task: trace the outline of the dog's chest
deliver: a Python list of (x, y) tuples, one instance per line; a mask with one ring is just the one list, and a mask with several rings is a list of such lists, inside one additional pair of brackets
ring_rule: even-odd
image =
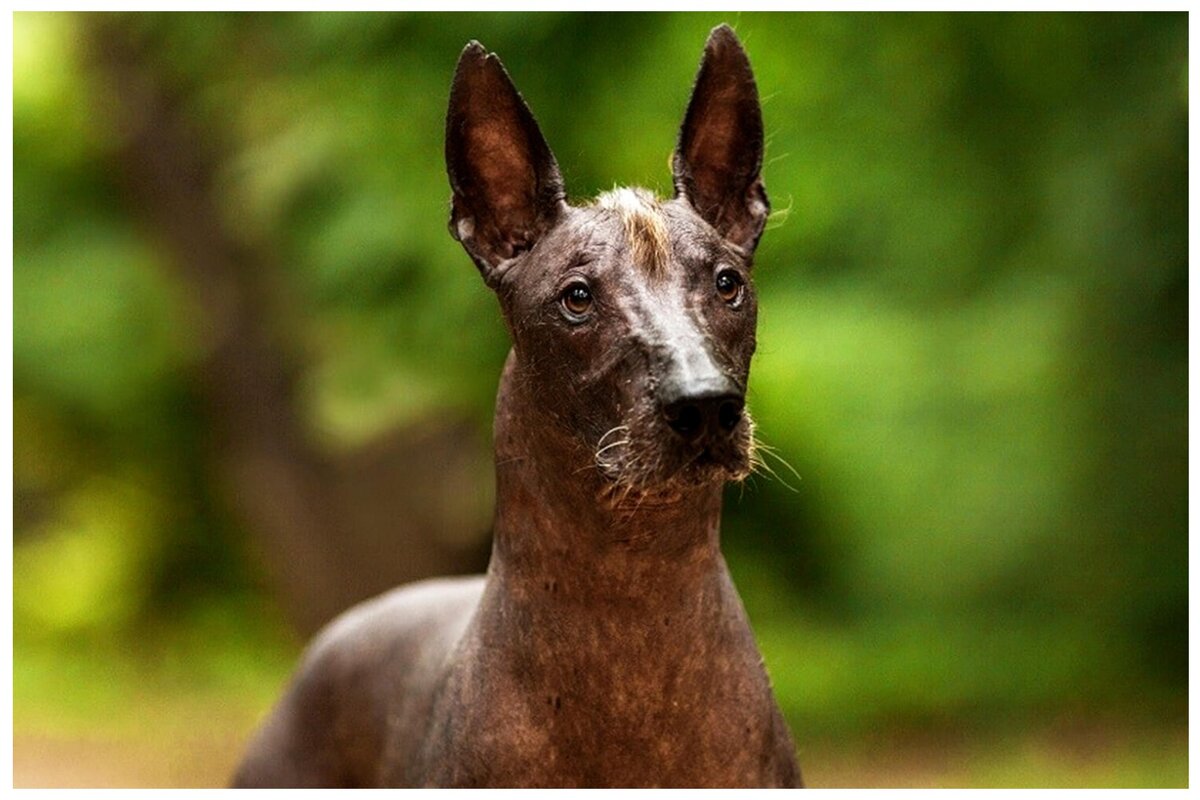
[(415, 780), (417, 784), (447, 786), (704, 786), (769, 784), (775, 747), (774, 710), (757, 654), (725, 645), (718, 649), (666, 632), (625, 635), (607, 647), (593, 649), (595, 635), (613, 634), (602, 627), (579, 638), (490, 653), (487, 658), (464, 660), (448, 677)]

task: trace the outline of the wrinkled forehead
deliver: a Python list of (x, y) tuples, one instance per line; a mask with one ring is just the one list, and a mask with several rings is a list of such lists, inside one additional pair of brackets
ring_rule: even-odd
[(603, 231), (604, 245), (619, 251), (625, 256), (621, 260), (650, 279), (668, 277), (674, 263), (716, 258), (724, 248), (722, 240), (685, 202), (677, 200), (664, 201), (645, 189), (620, 187), (599, 195), (590, 207), (594, 214), (598, 234)]
[(623, 277), (636, 278), (646, 284), (669, 283), (684, 278), (697, 265), (719, 261), (735, 262), (742, 257), (732, 251), (717, 233), (682, 199), (664, 200), (642, 188), (617, 188), (602, 194), (586, 205), (570, 207), (567, 218), (547, 234), (520, 267), (509, 273), (504, 283), (514, 290), (519, 285), (554, 284), (564, 272), (585, 264), (591, 265), (587, 271), (620, 271)]

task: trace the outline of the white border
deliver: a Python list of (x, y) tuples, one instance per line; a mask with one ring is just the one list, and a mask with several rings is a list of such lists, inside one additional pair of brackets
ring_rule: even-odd
[[(2, 372), (6, 388), (2, 398), (6, 423), (2, 435), (4, 455), (3, 468), (12, 487), (13, 442), (12, 373), (13, 267), (13, 152), (12, 144), (13, 11), (104, 11), (108, 10), (235, 11), (327, 10), (416, 11), (734, 11), (792, 11), (1162, 11), (1191, 12), (1194, 2), (1158, 2), (1136, 5), (1126, 2), (999, 2), (971, 3), (930, 1), (910, 3), (849, 0), (839, 3), (805, 3), (661, 2), (564, 3), (547, 1), (506, 4), (501, 9), (478, 2), (418, 2), (401, 4), (384, 2), (348, 2), (332, 7), (326, 2), (269, 3), (260, 1), (240, 3), (179, 2), (168, 5), (145, 2), (104, 3), (100, 2), (27, 2), (11, 4), (2, 20), (4, 85), (3, 164), (4, 240), (6, 291), (0, 292), (0, 311), (5, 321), (3, 328)], [(12, 619), (12, 488), (4, 499), (7, 525), (6, 582), (3, 646), (3, 707), (8, 736), (3, 745), (0, 772), (4, 787), (12, 787), (13, 772)], [(216, 797), (225, 793), (219, 789), (16, 789), (15, 796), (54, 797), (86, 791), (89, 796), (117, 800), (144, 793)], [(1198, 218), (1191, 166), (1197, 156), (1196, 133), (1191, 125), (1190, 108), (1196, 97), (1189, 84), (1189, 229), (1196, 232)], [(941, 791), (952, 796), (987, 791), (990, 797), (1038, 797), (1063, 790), (959, 789)], [(1198, 609), (1190, 584), (1199, 561), (1189, 546), (1189, 634)], [(1195, 675), (1195, 638), (1189, 638), (1189, 723), (1197, 702), (1191, 678)], [(853, 791), (916, 798), (928, 798), (928, 789), (856, 790)], [(1198, 342), (1198, 328), (1191, 314), (1195, 286), (1189, 286), (1189, 353)], [(1189, 359), (1189, 422), (1195, 402), (1197, 386)], [(1199, 23), (1189, 15), (1189, 65), (1192, 58)], [(702, 790), (706, 797), (745, 797), (742, 790)], [(1195, 763), (1199, 752), (1196, 735), (1189, 729), (1189, 765)], [(579, 797), (581, 790), (547, 790), (539, 796)], [(263, 790), (254, 797), (293, 797), (291, 790)], [(655, 796), (693, 797), (696, 790), (667, 790)], [(1189, 476), (1189, 501), (1195, 496), (1200, 480), (1193, 469)], [(1196, 240), (1189, 238), (1189, 280), (1197, 253)], [(1200, 435), (1189, 425), (1189, 460)], [(825, 797), (845, 790), (813, 789), (806, 792)], [(359, 797), (363, 794), (346, 789), (320, 792)], [(484, 790), (487, 795), (516, 794), (519, 790)], [(1189, 504), (1189, 545), (1196, 514)], [(1089, 795), (1121, 790), (1071, 790)], [(407, 790), (425, 797), (434, 790)], [(1176, 795), (1190, 790), (1162, 790)], [(765, 790), (774, 795), (783, 790)]]

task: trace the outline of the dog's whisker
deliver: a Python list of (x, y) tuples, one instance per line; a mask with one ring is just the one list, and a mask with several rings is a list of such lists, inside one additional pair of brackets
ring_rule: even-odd
[(617, 425), (602, 434), (597, 442), (597, 447), (601, 447), (609, 436), (619, 431), (629, 431), (629, 425)]
[(804, 480), (798, 472), (785, 458), (778, 453), (776, 448), (768, 447), (762, 448), (763, 454), (769, 456), (777, 461), (784, 467), (799, 481)]
[[(751, 456), (751, 463), (755, 472), (769, 476), (791, 491), (798, 493), (798, 489), (790, 484), (781, 476), (764, 460), (755, 456)], [(768, 451), (763, 451), (765, 455)]]
[(613, 448), (628, 444), (632, 441), (629, 439), (624, 439), (608, 444), (596, 451), (595, 456), (597, 459), (605, 452)]

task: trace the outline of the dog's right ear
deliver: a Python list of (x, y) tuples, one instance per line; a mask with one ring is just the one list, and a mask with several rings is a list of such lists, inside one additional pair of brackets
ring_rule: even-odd
[(555, 223), (565, 208), (565, 193), (559, 168), (529, 109), (511, 81), (498, 57), (473, 40), (463, 49), (452, 84), (446, 126), (446, 166), (452, 190), (450, 229), (452, 236), (463, 244), (489, 285), (495, 286), (507, 262), (530, 248)]

